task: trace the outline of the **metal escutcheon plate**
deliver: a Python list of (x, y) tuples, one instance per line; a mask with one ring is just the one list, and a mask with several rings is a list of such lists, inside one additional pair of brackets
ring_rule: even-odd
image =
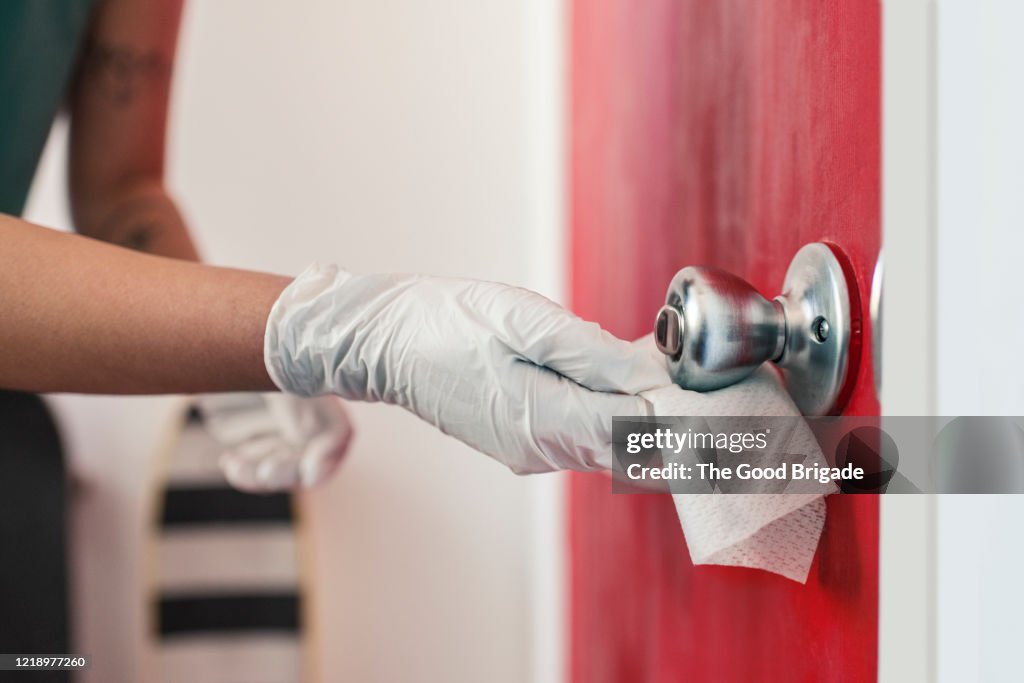
[(812, 243), (801, 248), (794, 257), (786, 274), (782, 295), (776, 299), (783, 305), (786, 317), (787, 337), (783, 356), (777, 361), (790, 394), (804, 415), (824, 415), (838, 413), (843, 407), (840, 403), (844, 396), (850, 364), (851, 305), (849, 288), (840, 262), (829, 246), (821, 243)]

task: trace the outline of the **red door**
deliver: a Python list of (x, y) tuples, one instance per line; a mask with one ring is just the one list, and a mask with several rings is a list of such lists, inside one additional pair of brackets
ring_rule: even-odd
[[(777, 293), (792, 255), (806, 242), (829, 241), (851, 262), (863, 310), (880, 239), (880, 8), (877, 0), (588, 0), (571, 3), (571, 124), (572, 296), (576, 311), (628, 339), (648, 333), (672, 275), (685, 265), (714, 264), (745, 277), (763, 293)], [(830, 496), (825, 529), (806, 586), (758, 570), (692, 565), (670, 498), (656, 495), (612, 495), (607, 477), (578, 474), (570, 483), (571, 597), (571, 678), (581, 683), (657, 681), (866, 681), (876, 679), (878, 619), (878, 502), (875, 496)], [(866, 331), (848, 414), (878, 414)]]

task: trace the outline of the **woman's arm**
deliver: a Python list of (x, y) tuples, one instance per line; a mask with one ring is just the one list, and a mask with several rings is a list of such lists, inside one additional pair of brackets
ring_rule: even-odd
[[(199, 255), (174, 200), (166, 190), (164, 175), (167, 119), (182, 0), (101, 0), (97, 4), (69, 99), (71, 130), (69, 154), (69, 189), (74, 226), (80, 234), (148, 254), (196, 262)], [(91, 240), (64, 241), (42, 234), (38, 249), (61, 249), (76, 255), (83, 287), (89, 288), (97, 275), (92, 268), (101, 261), (112, 311), (149, 297), (154, 307), (165, 314), (162, 322), (132, 318), (147, 329), (120, 326), (126, 317), (117, 315), (96, 319), (96, 338), (105, 340), (101, 355), (93, 358), (96, 372), (90, 378), (77, 363), (70, 370), (76, 391), (130, 392), (203, 391), (218, 389), (272, 388), (262, 368), (262, 336), (269, 305), (288, 280), (260, 274), (171, 263), (161, 259), (138, 259), (123, 249), (105, 249)], [(121, 379), (110, 385), (107, 370), (121, 362), (107, 355), (110, 343), (127, 359), (160, 351), (152, 348), (141, 354), (152, 324), (162, 325), (177, 345), (160, 347), (171, 354), (154, 376), (153, 367), (139, 367), (143, 374), (134, 374), (127, 366)], [(54, 367), (47, 385), (32, 384), (31, 388), (68, 387), (67, 377), (58, 376)], [(186, 372), (181, 362), (199, 364), (195, 373)], [(37, 236), (26, 232), (26, 243), (34, 250)], [(189, 321), (199, 321), (200, 330), (189, 329)], [(34, 368), (33, 379), (43, 370)], [(185, 317), (171, 322), (181, 312)]]
[(71, 205), (76, 231), (86, 235), (143, 252), (196, 261), (199, 256), (179, 211), (166, 189), (164, 179), (165, 137), (173, 67), (182, 6), (181, 0), (103, 0), (98, 2), (69, 100), (71, 127), (69, 171)]
[(288, 281), (274, 276), (174, 262), (100, 244), (100, 240), (150, 254), (194, 261), (198, 255), (179, 212), (164, 187), (165, 132), (170, 88), (182, 0), (101, 0), (97, 6), (69, 100), (72, 128), (69, 160), (71, 206), (76, 229), (94, 240), (55, 233), (0, 215), (0, 388), (99, 393), (157, 393), (272, 388), (262, 360), (263, 331), (270, 305)]
[(290, 280), (280, 276), (208, 266), (133, 252), (85, 237), (55, 232), (0, 214), (0, 388), (48, 392), (117, 393), (184, 393), (239, 390), (271, 390), (275, 388), (266, 371), (262, 353), (265, 325), (272, 304)]
[[(182, 260), (196, 257), (180, 217), (163, 188), (163, 132), (179, 0), (104, 0), (72, 102), (71, 186), (76, 228), (93, 238), (55, 233), (0, 215), (0, 387), (32, 390), (116, 393), (199, 392), (275, 388), (301, 395), (336, 394), (346, 398), (397, 404), (520, 472), (608, 467), (611, 453), (611, 415), (647, 415), (650, 406), (634, 394), (664, 381), (664, 365), (535, 293), (495, 283), (397, 275), (354, 275), (333, 267), (312, 267), (293, 282), (277, 276), (209, 267)], [(100, 240), (151, 252), (144, 255)]]

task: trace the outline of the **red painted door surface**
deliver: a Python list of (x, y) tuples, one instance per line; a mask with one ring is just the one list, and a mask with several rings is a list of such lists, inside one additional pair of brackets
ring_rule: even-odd
[[(571, 3), (571, 127), (572, 297), (576, 311), (628, 339), (648, 333), (671, 276), (684, 265), (713, 264), (743, 276), (764, 294), (777, 294), (792, 255), (807, 242), (826, 240), (848, 257), (864, 308), (880, 236), (880, 9), (877, 0), (584, 0)], [(571, 604), (571, 679), (581, 683), (663, 681), (867, 681), (876, 679), (878, 598), (878, 502), (876, 496), (833, 496), (828, 499), (826, 526), (806, 586), (758, 570), (692, 565), (672, 503), (665, 495), (611, 495), (609, 480), (601, 475), (575, 475), (570, 484)], [(847, 414), (877, 415), (866, 330), (863, 350)]]

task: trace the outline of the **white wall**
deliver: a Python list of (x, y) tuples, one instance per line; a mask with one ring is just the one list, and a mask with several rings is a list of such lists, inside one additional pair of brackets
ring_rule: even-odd
[[(494, 279), (532, 287), (559, 299), (562, 292), (562, 8), (559, 2), (347, 1), (222, 0), (191, 3), (185, 17), (171, 125), (170, 180), (210, 261), (293, 274), (313, 260), (335, 261), (357, 271), (398, 270)], [(318, 659), (326, 681), (490, 681), (557, 680), (562, 670), (561, 477), (522, 479), (394, 408), (355, 405), (359, 437), (340, 476), (308, 499), (322, 639)], [(145, 497), (140, 487), (170, 404), (167, 400), (58, 398), (79, 478), (92, 490), (75, 513), (78, 532), (92, 535), (75, 549), (80, 651), (129, 657), (128, 668), (93, 667), (89, 680), (119, 680), (138, 663), (124, 648), (144, 626), (141, 600), (99, 604), (95, 596), (108, 592), (135, 595), (142, 584), (139, 557)], [(53, 225), (67, 223), (63, 211), (59, 130), (33, 194), (29, 217)]]
[[(941, 415), (1024, 415), (1024, 358), (1021, 354), (1024, 331), (1022, 269), (1024, 249), (1024, 91), (1020, 88), (1024, 49), (1020, 29), (1024, 22), (1024, 5), (1006, 0), (940, 0), (937, 4), (937, 215), (936, 228), (938, 252), (937, 407)], [(1024, 514), (1024, 500), (1019, 496), (942, 496), (937, 505), (938, 672), (942, 682), (1019, 680), (1020, 646), (1024, 633), (1020, 617), (1024, 599), (1024, 542), (1020, 529)]]

